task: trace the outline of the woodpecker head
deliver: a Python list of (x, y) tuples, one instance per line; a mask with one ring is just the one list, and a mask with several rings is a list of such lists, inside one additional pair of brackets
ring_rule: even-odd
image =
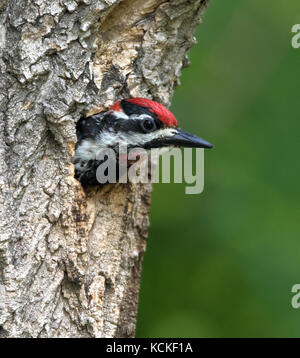
[(132, 98), (118, 101), (107, 111), (92, 116), (87, 118), (81, 118), (77, 124), (77, 138), (76, 151), (73, 161), (77, 172), (76, 177), (81, 177), (82, 172), (89, 170), (97, 152), (102, 149), (107, 148), (118, 150), (119, 146), (126, 146), (128, 149), (133, 148), (143, 148), (147, 150), (154, 148), (158, 148), (174, 146), (181, 147), (212, 148), (213, 146), (206, 141), (192, 134), (186, 132), (178, 128), (178, 124), (176, 119), (170, 111), (162, 105), (154, 101), (143, 98)]
[(115, 103), (108, 112), (101, 113), (92, 117), (81, 120), (78, 124), (77, 129), (77, 133), (80, 139), (95, 139), (101, 147), (109, 147), (113, 148), (120, 144), (123, 144), (130, 148), (138, 147), (146, 149), (174, 146), (209, 148), (213, 147), (210, 143), (192, 134), (186, 132), (178, 128), (178, 124), (176, 119), (170, 111), (162, 105), (154, 101), (143, 98), (132, 98), (130, 99), (124, 99)]
[(121, 140), (125, 140), (129, 147), (140, 147), (147, 149), (162, 147), (167, 147), (172, 145), (176, 146), (206, 148), (210, 148), (213, 146), (206, 141), (192, 134), (185, 132), (178, 128), (178, 124), (176, 119), (170, 111), (162, 105), (154, 101), (143, 98), (133, 98), (131, 99), (124, 99), (115, 103), (110, 110), (111, 114), (116, 118), (115, 126), (118, 128), (118, 132)]

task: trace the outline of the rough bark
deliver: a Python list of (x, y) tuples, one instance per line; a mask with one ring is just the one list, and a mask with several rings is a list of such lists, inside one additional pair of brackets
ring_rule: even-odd
[(193, 32), (200, 20), (208, 1), (200, 0), (1, 0), (0, 9), (0, 213), (0, 337), (134, 337), (141, 266), (149, 222), (148, 217), (152, 185), (108, 185), (102, 188), (91, 187), (85, 191), (73, 177), (74, 171), (71, 161), (76, 140), (75, 123), (81, 115), (105, 109), (117, 99), (132, 96), (147, 97), (168, 105), (182, 67), (187, 63), (186, 53), (194, 43)]

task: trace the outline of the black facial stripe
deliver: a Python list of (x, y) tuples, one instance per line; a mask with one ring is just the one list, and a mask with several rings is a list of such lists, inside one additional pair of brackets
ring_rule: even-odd
[(156, 127), (159, 129), (163, 127), (164, 125), (158, 118), (156, 114), (149, 110), (149, 108), (137, 105), (131, 102), (125, 101), (127, 100), (122, 100), (121, 103), (122, 108), (125, 113), (129, 116), (134, 115), (140, 115), (144, 114), (149, 116), (153, 118), (156, 124)]
[[(118, 118), (117, 120), (114, 114), (108, 112), (103, 116), (101, 121), (99, 122), (97, 130), (93, 133), (98, 133), (99, 131), (106, 130), (112, 130), (116, 132), (121, 131), (131, 131), (143, 133), (142, 129), (140, 125), (140, 120), (138, 119), (128, 119)], [(91, 122), (82, 122), (85, 123), (92, 123), (89, 125), (96, 125), (95, 122), (96, 116), (92, 116), (86, 120)], [(88, 134), (84, 137), (91, 137), (91, 133), (86, 133)]]
[[(114, 130), (118, 132), (119, 131), (128, 132), (130, 131), (143, 134), (145, 131), (142, 126), (142, 124), (141, 126), (142, 120), (138, 119), (118, 119), (120, 120), (116, 121), (110, 125), (111, 124), (107, 123), (107, 127), (109, 130), (109, 128)], [(154, 127), (155, 129), (158, 127)], [(150, 117), (149, 120), (151, 120)]]
[[(103, 119), (103, 129), (118, 131), (122, 131), (126, 132), (131, 131), (139, 133), (145, 133), (141, 125), (141, 121), (146, 118), (132, 118), (124, 119), (120, 118), (116, 120), (115, 116), (113, 114), (107, 113)], [(154, 121), (156, 125), (156, 129), (158, 129), (162, 128), (162, 124), (158, 119), (153, 117), (154, 116), (150, 116)]]
[(124, 120), (119, 120), (116, 124), (117, 128), (115, 129), (120, 130), (126, 132), (130, 131), (142, 133), (142, 130), (140, 125), (140, 121), (137, 119), (122, 119)]

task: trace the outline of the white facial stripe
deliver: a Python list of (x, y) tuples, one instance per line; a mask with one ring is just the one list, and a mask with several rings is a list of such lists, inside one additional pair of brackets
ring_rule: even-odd
[(176, 135), (177, 131), (175, 128), (164, 128), (153, 132), (141, 134), (133, 132), (129, 133), (132, 135), (133, 142), (136, 142), (142, 145), (155, 139), (163, 138), (164, 137)]
[(117, 119), (129, 119), (129, 115), (128, 117), (123, 111), (111, 111), (116, 118)]
[(137, 120), (151, 119), (153, 118), (149, 115), (145, 114), (140, 114), (142, 115), (132, 115), (131, 114), (130, 119)]
[(116, 133), (111, 133), (106, 131), (101, 133), (101, 137), (97, 140), (99, 147), (106, 148), (110, 146), (116, 146), (120, 144), (126, 146), (131, 145), (138, 146), (142, 146), (146, 143), (152, 141), (152, 140), (175, 135), (178, 131), (174, 128), (164, 128), (162, 129), (148, 133), (138, 133), (131, 131), (126, 133), (122, 132)]

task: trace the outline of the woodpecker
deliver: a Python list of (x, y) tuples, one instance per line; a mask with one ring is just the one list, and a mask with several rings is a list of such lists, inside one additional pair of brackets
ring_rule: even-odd
[(152, 100), (137, 97), (128, 99), (119, 100), (107, 111), (101, 112), (89, 117), (83, 117), (78, 120), (76, 128), (77, 140), (73, 162), (75, 166), (75, 178), (79, 180), (83, 185), (95, 185), (99, 184), (96, 177), (96, 172), (100, 163), (96, 158), (100, 150), (106, 148), (111, 148), (117, 153), (120, 144), (129, 148), (142, 148), (148, 150), (155, 148), (160, 148), (174, 146), (181, 147), (212, 148), (213, 145), (199, 137), (184, 131), (179, 128), (175, 116), (166, 108), (162, 105)]

